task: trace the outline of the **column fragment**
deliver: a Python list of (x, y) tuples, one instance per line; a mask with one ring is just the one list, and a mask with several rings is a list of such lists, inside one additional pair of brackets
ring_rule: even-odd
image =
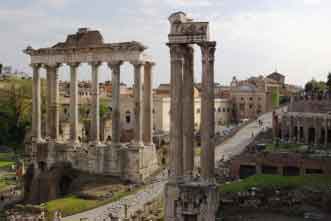
[(115, 147), (116, 146), (120, 143), (120, 129), (121, 131), (120, 124), (120, 67), (122, 63), (121, 61), (112, 62), (108, 63), (108, 65), (112, 72), (112, 143)]
[(91, 65), (92, 73), (92, 109), (91, 128), (91, 142), (95, 144), (98, 144), (100, 140), (100, 135), (99, 137), (100, 132), (99, 123), (100, 125), (99, 108), (99, 88), (98, 73), (98, 69), (101, 64), (100, 62), (91, 62), (90, 65)]
[(144, 63), (140, 61), (135, 61), (137, 62), (132, 62), (132, 63), (134, 67), (134, 137), (133, 144), (137, 146), (141, 146), (143, 145), (142, 138), (142, 119), (143, 121), (142, 112), (143, 108), (142, 95), (143, 91), (142, 84), (142, 71), (143, 65)]
[(71, 141), (74, 143), (78, 143), (78, 125), (79, 121), (78, 110), (78, 88), (77, 69), (80, 63), (71, 63), (67, 65), (71, 66), (70, 67), (70, 72), (71, 76), (70, 83), (70, 124), (71, 122), (70, 129), (70, 133)]
[(144, 144), (148, 145), (152, 145), (153, 143), (152, 137), (153, 131), (153, 115), (152, 110), (153, 106), (152, 87), (153, 72), (152, 71), (154, 64), (149, 62), (144, 65), (144, 87), (143, 94), (144, 92), (143, 100), (144, 100), (143, 104), (144, 108), (143, 119), (143, 138)]
[(182, 119), (183, 115), (182, 110), (183, 110), (182, 95), (183, 75), (184, 61), (184, 57), (185, 49), (182, 45), (178, 44), (168, 44), (170, 49), (171, 61), (171, 98), (170, 121), (170, 159), (172, 159), (170, 162), (170, 179), (175, 180), (183, 176), (183, 138)]
[(183, 78), (183, 152), (184, 162), (183, 169), (186, 176), (192, 175), (194, 167), (194, 48), (191, 46), (187, 46), (185, 54), (184, 63), (185, 68)]
[(214, 164), (215, 166), (214, 145), (215, 118), (214, 111), (214, 57), (216, 42), (208, 42), (200, 44), (202, 55), (202, 81), (201, 116), (201, 141), (202, 147), (201, 162), (201, 175), (203, 179), (207, 182), (214, 182)]
[(41, 135), (41, 90), (40, 79), (40, 75), (39, 71), (41, 66), (40, 64), (34, 64), (32, 65), (31, 65), (33, 69), (33, 97), (32, 101), (33, 107), (32, 105), (33, 111), (32, 118), (32, 124), (33, 138), (35, 142), (40, 142), (42, 138)]

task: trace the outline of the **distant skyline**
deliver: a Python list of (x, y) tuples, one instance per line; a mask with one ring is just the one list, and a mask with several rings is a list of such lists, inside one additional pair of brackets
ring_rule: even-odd
[[(29, 45), (35, 48), (51, 46), (60, 41), (64, 41), (67, 35), (75, 33), (79, 27), (87, 27), (102, 32), (105, 42), (140, 41), (150, 48), (146, 51), (155, 59), (154, 84), (169, 83), (169, 51), (166, 45), (169, 29), (168, 16), (172, 13), (178, 11), (184, 11), (196, 20), (209, 21), (211, 26), (211, 36), (217, 43), (215, 66), (215, 81), (224, 84), (229, 84), (233, 76), (242, 79), (252, 76), (269, 74), (276, 70), (285, 75), (288, 83), (302, 85), (313, 78), (317, 80), (325, 80), (331, 68), (331, 31), (330, 27), (331, 15), (330, 11), (331, 5), (331, 0), (191, 0), (123, 0), (119, 1), (99, 0), (94, 1), (70, 0), (2, 0), (0, 10), (1, 43), (0, 62), (26, 72), (31, 72), (28, 56), (21, 51)], [(131, 85), (133, 78), (133, 71), (129, 64), (124, 64), (122, 70), (121, 81)], [(196, 47), (196, 66), (195, 77), (196, 81), (200, 81), (201, 72), (200, 49)], [(79, 79), (84, 80), (90, 79), (90, 71), (85, 63), (80, 69)], [(100, 70), (101, 80), (110, 80), (110, 71), (104, 64)], [(68, 67), (63, 66), (60, 71), (60, 79), (69, 80)]]

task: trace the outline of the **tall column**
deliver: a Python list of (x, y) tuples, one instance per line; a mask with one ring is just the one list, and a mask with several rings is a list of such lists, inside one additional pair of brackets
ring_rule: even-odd
[(77, 69), (80, 63), (71, 63), (67, 65), (71, 66), (70, 67), (70, 72), (71, 76), (70, 83), (70, 124), (71, 122), (70, 129), (70, 133), (71, 141), (74, 143), (78, 143), (78, 117), (78, 88)]
[(184, 63), (184, 55), (185, 49), (182, 45), (178, 44), (168, 44), (170, 49), (171, 63), (171, 77), (170, 81), (171, 89), (170, 93), (171, 93), (170, 121), (170, 159), (172, 159), (170, 162), (170, 179), (175, 180), (183, 176), (183, 140), (182, 119), (183, 115), (182, 112), (183, 108), (182, 97), (182, 82)]
[(115, 62), (108, 63), (108, 65), (112, 72), (112, 143), (115, 147), (116, 146), (120, 143), (120, 94), (120, 67), (122, 63), (121, 61), (113, 61)]
[(143, 145), (142, 136), (142, 119), (143, 121), (142, 112), (143, 108), (142, 95), (143, 91), (142, 84), (142, 71), (143, 65), (144, 63), (140, 61), (135, 61), (137, 62), (132, 62), (132, 63), (134, 67), (134, 137), (133, 144), (139, 146)]
[(293, 119), (290, 115), (290, 117), (289, 120), (290, 118), (289, 125), (289, 136), (288, 141), (291, 142), (293, 141)]
[(92, 75), (92, 108), (91, 113), (92, 111), (91, 126), (91, 132), (90, 130), (91, 138), (91, 142), (95, 144), (98, 144), (100, 140), (100, 127), (99, 104), (99, 88), (98, 73), (98, 69), (101, 64), (101, 62), (91, 62), (90, 65), (91, 65)]
[(46, 96), (46, 136), (47, 138), (45, 139), (49, 139), (51, 136), (52, 121), (51, 112), (51, 106), (52, 90), (52, 86), (51, 88), (52, 82), (52, 78), (51, 71), (49, 71), (49, 67), (47, 65), (43, 66), (46, 68), (46, 91), (47, 89)]
[(54, 65), (48, 65), (47, 68), (47, 77), (50, 77), (49, 81), (50, 85), (49, 92), (49, 101), (50, 99), (49, 106), (49, 115), (48, 120), (50, 120), (50, 125), (49, 129), (50, 139), (54, 140), (55, 141), (59, 139), (59, 92), (58, 73), (58, 69), (60, 66), (60, 64), (56, 64)]
[(146, 145), (152, 145), (153, 143), (152, 137), (153, 131), (153, 117), (152, 110), (153, 106), (152, 85), (152, 80), (153, 78), (152, 73), (153, 75), (152, 70), (154, 63), (149, 62), (144, 65), (144, 88), (143, 92), (144, 94), (143, 98), (144, 100), (143, 107), (144, 105), (143, 122), (143, 140)]
[(192, 175), (194, 167), (194, 48), (190, 46), (187, 46), (184, 61), (184, 68), (185, 66), (183, 77), (183, 142), (184, 170), (184, 174), (188, 176)]
[(33, 104), (32, 109), (33, 107), (32, 120), (32, 125), (33, 137), (35, 142), (40, 142), (42, 138), (41, 135), (41, 90), (40, 79), (40, 75), (39, 71), (41, 66), (40, 64), (32, 64), (33, 72), (33, 97), (32, 102)]
[(324, 140), (325, 144), (326, 149), (328, 146), (328, 121), (326, 117), (325, 122), (325, 142)]
[(216, 47), (216, 42), (208, 42), (200, 44), (202, 55), (202, 81), (201, 116), (201, 144), (202, 148), (201, 161), (201, 174), (203, 179), (207, 182), (213, 182), (214, 176), (215, 158), (214, 153), (215, 143), (214, 145), (215, 126), (214, 103), (214, 55)]

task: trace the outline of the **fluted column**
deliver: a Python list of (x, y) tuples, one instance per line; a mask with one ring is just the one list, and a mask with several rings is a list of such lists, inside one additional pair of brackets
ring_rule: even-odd
[(92, 75), (92, 108), (91, 113), (92, 111), (91, 126), (91, 138), (90, 138), (92, 143), (97, 144), (99, 143), (100, 139), (100, 127), (99, 104), (99, 86), (98, 73), (98, 69), (101, 64), (100, 62), (91, 62), (90, 65), (91, 65)]
[(214, 102), (214, 57), (216, 42), (208, 42), (200, 44), (202, 54), (202, 87), (201, 110), (201, 144), (202, 148), (201, 161), (201, 174), (203, 179), (208, 182), (214, 182), (214, 169), (215, 161), (214, 150), (215, 146), (214, 142), (215, 128)]
[(183, 169), (186, 176), (192, 175), (194, 167), (194, 48), (190, 46), (187, 46), (184, 61), (184, 68), (185, 66), (183, 77), (183, 150), (184, 162)]
[(152, 110), (153, 106), (152, 87), (152, 80), (153, 78), (152, 73), (153, 75), (152, 70), (154, 63), (147, 62), (144, 66), (144, 87), (143, 94), (144, 94), (143, 98), (144, 102), (143, 104), (144, 108), (143, 117), (143, 140), (146, 145), (152, 145), (153, 143), (152, 137), (153, 131), (153, 121)]
[(33, 96), (32, 101), (33, 105), (32, 107), (33, 111), (32, 116), (32, 124), (33, 138), (35, 142), (40, 142), (42, 138), (41, 135), (41, 90), (40, 79), (40, 75), (39, 71), (41, 66), (40, 64), (32, 64), (33, 72)]
[(170, 174), (170, 178), (174, 180), (178, 179), (179, 177), (183, 176), (183, 140), (182, 119), (183, 115), (182, 110), (183, 110), (182, 95), (182, 88), (183, 82), (182, 82), (184, 63), (184, 57), (185, 49), (182, 45), (178, 44), (168, 44), (170, 49), (171, 63), (171, 78), (170, 82), (171, 88), (171, 96), (170, 119)]
[(70, 121), (71, 125), (70, 126), (70, 133), (71, 141), (74, 143), (78, 143), (78, 123), (79, 119), (78, 112), (78, 88), (77, 69), (80, 63), (71, 63), (67, 65), (71, 66), (70, 67), (70, 72), (71, 76), (70, 83)]
[(137, 62), (132, 62), (132, 63), (134, 67), (134, 137), (133, 144), (139, 146), (143, 145), (142, 136), (142, 122), (143, 118), (142, 116), (143, 104), (142, 97), (143, 93), (142, 82), (142, 71), (143, 65), (144, 63), (140, 61), (135, 61)]
[(115, 147), (116, 146), (120, 143), (120, 130), (121, 132), (120, 123), (120, 67), (122, 63), (121, 61), (116, 61), (108, 63), (108, 65), (112, 72), (112, 143)]

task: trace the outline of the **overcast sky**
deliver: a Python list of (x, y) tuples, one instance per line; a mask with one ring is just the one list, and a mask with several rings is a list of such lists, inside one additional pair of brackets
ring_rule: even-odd
[[(1, 0), (0, 7), (0, 62), (11, 65), (17, 69), (30, 72), (28, 57), (21, 52), (28, 44), (35, 48), (51, 46), (59, 41), (64, 41), (67, 34), (75, 33), (80, 26), (100, 30), (106, 42), (113, 42), (139, 40), (149, 47), (147, 52), (156, 60), (155, 75), (154, 80), (156, 84), (169, 81), (169, 49), (165, 46), (169, 29), (168, 16), (175, 11), (184, 11), (196, 20), (209, 21), (211, 26), (211, 36), (217, 43), (215, 70), (215, 80), (223, 84), (228, 84), (234, 75), (241, 79), (254, 75), (265, 75), (271, 73), (277, 68), (278, 72), (286, 74), (288, 83), (301, 84), (310, 79), (324, 79), (328, 71), (331, 71), (331, 0), (325, 0), (96, 0), (92, 1), (84, 0)], [(133, 78), (132, 66), (125, 64), (122, 70), (122, 80), (127, 83), (131, 83)], [(200, 81), (200, 50), (196, 47), (196, 80)], [(89, 66), (83, 65), (80, 69), (80, 79), (90, 79)], [(104, 64), (100, 71), (102, 80), (110, 80), (110, 72)], [(68, 80), (67, 67), (63, 66), (60, 72), (60, 77)]]

